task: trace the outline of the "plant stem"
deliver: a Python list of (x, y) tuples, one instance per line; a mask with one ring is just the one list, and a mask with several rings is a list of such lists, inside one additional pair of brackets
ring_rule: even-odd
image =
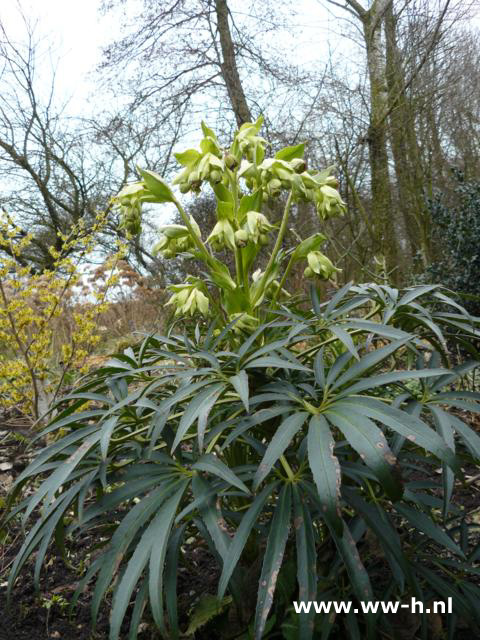
[(271, 302), (271, 307), (274, 308), (277, 298), (283, 287), (292, 268), (294, 263), (293, 256), (292, 256), (289, 261), (287, 265), (286, 269), (282, 277), (278, 288), (275, 292)]
[(293, 197), (293, 191), (290, 191), (286, 204), (280, 228), (277, 237), (276, 242), (259, 286), (257, 292), (252, 301), (252, 305), (255, 306), (255, 303), (259, 300), (263, 293), (269, 273), (273, 266), (278, 253), (282, 245), (282, 242), (287, 228), (289, 213)]
[(295, 475), (284, 455), (280, 456), (280, 461), (287, 475), (290, 482), (293, 482), (295, 478)]
[(213, 266), (213, 259), (207, 248), (201, 239), (197, 234), (193, 227), (187, 214), (177, 199), (174, 199), (174, 203), (178, 210), (182, 219), (187, 227), (190, 233), (195, 244), (203, 256), (205, 261), (208, 265)]

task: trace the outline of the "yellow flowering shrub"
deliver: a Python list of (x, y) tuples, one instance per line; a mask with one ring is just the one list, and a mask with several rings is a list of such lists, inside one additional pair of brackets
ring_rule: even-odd
[(101, 287), (89, 289), (87, 301), (80, 303), (77, 290), (83, 288), (88, 260), (94, 252), (99, 234), (106, 225), (106, 214), (98, 214), (94, 223), (87, 228), (83, 220), (73, 227), (68, 234), (60, 236), (60, 248), (51, 247), (50, 252), (54, 260), (52, 270), (34, 273), (29, 266), (24, 266), (22, 256), (33, 240), (32, 234), (24, 233), (5, 212), (0, 212), (0, 409), (7, 409), (16, 406), (37, 421), (56, 397), (71, 372), (84, 372), (86, 360), (100, 340), (97, 324), (100, 316), (108, 307), (108, 290), (117, 281), (116, 267), (126, 248), (119, 242), (115, 253), (107, 259), (103, 266), (105, 276)]

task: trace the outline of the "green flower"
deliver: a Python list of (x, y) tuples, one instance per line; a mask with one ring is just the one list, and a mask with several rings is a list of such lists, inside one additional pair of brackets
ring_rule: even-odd
[(266, 234), (275, 228), (274, 225), (270, 224), (268, 220), (264, 214), (254, 211), (249, 211), (246, 215), (247, 220), (244, 229), (248, 232), (249, 238), (252, 241), (256, 244), (259, 244), (260, 240), (260, 236)]
[(196, 311), (200, 312), (204, 316), (208, 315), (209, 302), (208, 298), (200, 289), (196, 283), (186, 283), (179, 285), (172, 285), (168, 288), (174, 293), (166, 304), (175, 306), (175, 316), (182, 315), (188, 315), (193, 316)]
[(225, 219), (218, 221), (206, 241), (211, 245), (214, 250), (218, 251), (227, 247), (233, 251), (235, 248), (235, 236), (233, 228), (229, 221)]
[(316, 275), (324, 279), (329, 279), (335, 272), (339, 272), (342, 270), (335, 267), (329, 258), (319, 251), (311, 251), (307, 256), (308, 267), (305, 269), (304, 274), (306, 278)]
[(115, 208), (120, 211), (120, 222), (119, 227), (132, 235), (137, 235), (141, 229), (141, 215), (142, 201), (152, 201), (152, 195), (141, 181), (125, 185), (121, 190), (112, 200)]
[(345, 210), (346, 204), (342, 199), (338, 191), (327, 184), (325, 184), (316, 191), (315, 198), (317, 211), (322, 218), (323, 219), (327, 219), (334, 216), (343, 214)]
[[(160, 233), (159, 238), (153, 250), (154, 255), (161, 253), (164, 258), (171, 258), (180, 253), (188, 251), (195, 246), (189, 230), (186, 226), (175, 224), (170, 225), (164, 225), (159, 228)], [(200, 228), (194, 219), (190, 215), (190, 222), (196, 233), (201, 238)]]
[(244, 123), (240, 128), (235, 138), (235, 142), (237, 143), (241, 153), (246, 155), (251, 160), (253, 160), (253, 151), (258, 147), (264, 150), (268, 142), (263, 138), (258, 135), (259, 131), (263, 122), (263, 118), (261, 117), (254, 123)]
[(259, 319), (252, 316), (244, 312), (242, 313), (234, 313), (229, 316), (229, 322), (237, 320), (233, 327), (233, 331), (238, 334), (243, 332), (250, 333), (254, 331), (259, 325)]

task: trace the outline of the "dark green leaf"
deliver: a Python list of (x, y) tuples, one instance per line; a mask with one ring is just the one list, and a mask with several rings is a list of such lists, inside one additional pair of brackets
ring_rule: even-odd
[(445, 462), (454, 470), (459, 471), (459, 466), (453, 452), (448, 448), (443, 440), (437, 433), (418, 418), (374, 398), (360, 397), (342, 399), (342, 405), (347, 403), (351, 410), (379, 421), (402, 435), (412, 442), (432, 453)]
[(281, 457), (295, 435), (302, 427), (308, 415), (306, 412), (299, 412), (285, 419), (278, 428), (270, 442), (263, 458), (258, 468), (254, 478), (254, 488), (256, 489), (268, 474), (273, 466), (277, 461)]
[(413, 508), (405, 504), (396, 504), (395, 509), (411, 523), (416, 529), (437, 542), (437, 543), (465, 559), (465, 557), (462, 551), (446, 532), (435, 523), (433, 519), (424, 513)]
[(350, 444), (359, 454), (362, 459), (374, 472), (388, 495), (393, 500), (398, 500), (403, 493), (401, 483), (394, 478), (393, 473), (395, 468), (396, 460), (388, 445), (385, 437), (380, 429), (367, 417), (358, 413), (346, 406), (341, 402), (337, 402), (324, 413), (329, 421), (341, 430)]
[(272, 604), (279, 572), (282, 565), (285, 548), (289, 532), (291, 509), (291, 485), (287, 484), (282, 489), (271, 521), (257, 595), (257, 603), (255, 617), (255, 640), (261, 640)]
[(218, 597), (223, 598), (231, 576), (240, 558), (253, 526), (255, 525), (266, 501), (276, 486), (276, 482), (266, 486), (254, 500), (248, 510), (243, 516), (230, 546), (228, 555), (226, 556), (218, 586)]
[(340, 536), (342, 532), (342, 523), (339, 504), (341, 479), (341, 474), (338, 459), (334, 453), (335, 443), (326, 420), (322, 415), (311, 417), (308, 434), (308, 455), (309, 463), (316, 485), (323, 515)]
[(249, 411), (249, 391), (248, 376), (246, 372), (243, 370), (236, 375), (231, 377), (230, 381), (235, 390), (238, 394), (247, 411)]
[(204, 455), (192, 465), (192, 469), (210, 473), (225, 480), (228, 484), (236, 487), (248, 494), (250, 493), (248, 487), (236, 476), (234, 472), (212, 453), (209, 453)]

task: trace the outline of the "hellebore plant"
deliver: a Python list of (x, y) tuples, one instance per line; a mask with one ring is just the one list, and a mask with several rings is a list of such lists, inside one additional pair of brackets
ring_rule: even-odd
[[(184, 169), (175, 181), (181, 192), (198, 192), (207, 181), (216, 193), (218, 220), (205, 240), (168, 185), (152, 172), (142, 171), (142, 182), (127, 187), (117, 197), (127, 231), (138, 232), (143, 202), (173, 202), (185, 224), (164, 226), (157, 249), (167, 258), (182, 252), (202, 261), (208, 276), (171, 287), (176, 316), (210, 315), (210, 320), (180, 334), (174, 321), (164, 335), (149, 335), (84, 378), (73, 392), (55, 405), (56, 413), (41, 435), (48, 443), (16, 480), (10, 498), (10, 518), (35, 519), (10, 571), (9, 594), (21, 569), (34, 559), (36, 586), (52, 539), (64, 553), (74, 537), (94, 542), (72, 603), (92, 580), (92, 618), (96, 621), (103, 599), (112, 592), (109, 639), (136, 640), (141, 620), (152, 620), (165, 640), (191, 639), (197, 626), (215, 618), (205, 637), (222, 639), (350, 640), (398, 637), (394, 617), (382, 613), (334, 615), (293, 612), (292, 601), (367, 601), (453, 599), (453, 613), (448, 620), (448, 637), (453, 639), (460, 620), (478, 638), (480, 623), (477, 561), (480, 556), (479, 526), (456, 501), (468, 470), (474, 479), (480, 458), (480, 436), (467, 424), (471, 413), (480, 413), (480, 394), (470, 388), (478, 361), (479, 318), (473, 318), (438, 286), (427, 285), (400, 291), (388, 286), (347, 284), (322, 303), (313, 285), (311, 310), (282, 298), (288, 273), (296, 262), (304, 261), (306, 276), (329, 279), (336, 269), (320, 249), (326, 238), (318, 232), (286, 253), (281, 249), (292, 205), (302, 199), (314, 203), (321, 218), (341, 213), (344, 206), (329, 174), (306, 170), (302, 145), (283, 150), (267, 160), (259, 122), (242, 126), (230, 148), (222, 151), (214, 134), (204, 124), (201, 151), (189, 150), (177, 156)], [(215, 594), (205, 594), (189, 620), (190, 605), (178, 598), (180, 571), (194, 572), (191, 547), (207, 549), (218, 576)], [(276, 229), (262, 210), (265, 199), (285, 197), (283, 218)], [(451, 367), (449, 348), (459, 345), (473, 354), (473, 360)], [(256, 255), (276, 235), (264, 273), (253, 270)], [(213, 255), (217, 248), (234, 253), (235, 274)], [(430, 638), (428, 617), (417, 620), (422, 639)], [(29, 485), (33, 490), (15, 507), (15, 499)], [(129, 610), (130, 627), (127, 633), (124, 620)]]
[[(253, 330), (268, 310), (276, 307), (278, 300), (289, 295), (284, 287), (293, 265), (299, 261), (306, 261), (305, 277), (329, 279), (338, 270), (319, 249), (327, 239), (320, 232), (309, 237), (287, 254), (282, 249), (291, 209), (299, 201), (314, 203), (321, 220), (343, 213), (345, 206), (336, 188), (337, 182), (328, 169), (324, 171), (309, 170), (304, 159), (304, 143), (282, 149), (272, 158), (266, 158), (267, 143), (259, 134), (262, 122), (260, 117), (256, 123), (246, 123), (241, 126), (229, 148), (222, 148), (214, 132), (202, 122), (203, 138), (200, 143), (200, 150), (192, 149), (175, 154), (183, 169), (173, 182), (183, 194), (190, 192), (197, 194), (204, 185), (210, 185), (215, 194), (217, 221), (207, 238), (203, 239), (197, 223), (187, 214), (172, 190), (160, 176), (151, 171), (139, 169), (143, 180), (126, 186), (116, 197), (116, 202), (121, 211), (123, 227), (133, 235), (141, 229), (141, 208), (143, 203), (174, 203), (185, 225), (174, 224), (162, 226), (155, 251), (167, 259), (183, 254), (202, 261), (208, 275), (205, 281), (189, 277), (184, 285), (170, 287), (174, 293), (168, 304), (175, 306), (177, 315), (192, 315), (197, 312), (205, 316), (219, 311), (213, 289), (218, 289), (220, 296), (221, 321), (227, 324), (233, 321), (237, 330)], [(284, 212), (278, 228), (270, 222), (262, 210), (269, 198), (285, 200)], [(235, 265), (234, 275), (214, 254), (222, 249), (234, 253)], [(254, 265), (257, 254), (271, 244), (270, 255), (265, 271), (259, 272)], [(282, 262), (287, 262), (281, 277)]]

